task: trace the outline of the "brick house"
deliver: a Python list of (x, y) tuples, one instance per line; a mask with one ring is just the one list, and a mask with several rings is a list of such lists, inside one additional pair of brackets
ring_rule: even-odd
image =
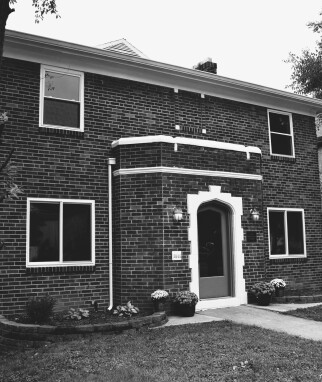
[(0, 111), (8, 111), (9, 119), (2, 137), (1, 160), (12, 145), (16, 148), (14, 160), (21, 168), (16, 182), (24, 187), (25, 193), (20, 199), (1, 204), (0, 236), (8, 244), (0, 252), (0, 313), (5, 314), (22, 311), (29, 297), (49, 292), (63, 306), (87, 306), (92, 299), (107, 307), (132, 300), (135, 305), (147, 311), (152, 309), (150, 294), (157, 288), (167, 289), (171, 294), (180, 290), (193, 290), (200, 298), (197, 309), (240, 305), (247, 302), (247, 289), (255, 282), (280, 277), (286, 280), (289, 293), (319, 293), (322, 289), (321, 199), (315, 124), (315, 115), (322, 111), (321, 101), (228, 78), (196, 69), (188, 69), (149, 60), (124, 40), (94, 48), (7, 30), (0, 80)]

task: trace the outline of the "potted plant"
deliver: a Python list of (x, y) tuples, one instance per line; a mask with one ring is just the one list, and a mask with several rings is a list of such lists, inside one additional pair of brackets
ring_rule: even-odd
[(175, 304), (176, 310), (181, 316), (190, 317), (194, 315), (195, 313), (195, 307), (198, 301), (198, 298), (196, 294), (192, 292), (186, 291), (180, 291), (182, 292), (177, 292), (173, 300), (174, 304)]
[(282, 279), (279, 279), (278, 278), (271, 280), (270, 284), (271, 283), (274, 286), (275, 290), (275, 296), (278, 297), (284, 297), (284, 291), (286, 286), (286, 282)]
[(169, 295), (167, 291), (159, 289), (158, 289), (151, 294), (151, 299), (154, 307), (154, 311), (157, 312), (164, 311), (164, 305)]
[(249, 293), (255, 297), (258, 305), (266, 306), (270, 304), (272, 294), (274, 293), (275, 289), (273, 285), (271, 283), (267, 282), (259, 282), (255, 284), (250, 288)]

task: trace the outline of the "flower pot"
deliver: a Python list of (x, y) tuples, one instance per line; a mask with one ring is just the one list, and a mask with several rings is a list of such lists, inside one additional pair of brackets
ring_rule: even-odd
[(268, 306), (270, 304), (271, 300), (271, 295), (269, 294), (261, 294), (256, 297), (257, 304), (261, 306)]
[(186, 317), (190, 317), (194, 316), (195, 312), (195, 305), (185, 304), (177, 304), (176, 308), (177, 312), (180, 316)]
[(284, 297), (284, 294), (285, 288), (276, 288), (275, 291), (275, 296), (278, 297)]
[(155, 300), (157, 301), (153, 301), (154, 312), (161, 312), (165, 311), (164, 303), (165, 302), (161, 301)]

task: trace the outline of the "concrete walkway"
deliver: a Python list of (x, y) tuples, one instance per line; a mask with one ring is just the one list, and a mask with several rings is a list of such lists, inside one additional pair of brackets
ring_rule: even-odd
[(186, 317), (170, 316), (168, 323), (163, 326), (180, 325), (184, 324), (201, 323), (213, 321), (228, 320), (238, 323), (257, 326), (301, 337), (318, 341), (322, 341), (322, 322), (313, 321), (281, 314), (278, 312), (283, 312), (300, 308), (305, 308), (322, 304), (320, 303), (311, 303), (309, 304), (272, 304), (267, 307), (262, 307), (255, 305), (245, 305), (236, 307), (216, 309), (211, 309), (197, 312), (194, 317)]

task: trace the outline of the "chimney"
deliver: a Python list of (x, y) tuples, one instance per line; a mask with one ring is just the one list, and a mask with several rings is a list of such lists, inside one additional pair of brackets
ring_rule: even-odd
[(198, 70), (207, 72), (215, 74), (217, 74), (217, 63), (213, 63), (211, 58), (207, 58), (207, 59), (199, 63), (192, 68)]

